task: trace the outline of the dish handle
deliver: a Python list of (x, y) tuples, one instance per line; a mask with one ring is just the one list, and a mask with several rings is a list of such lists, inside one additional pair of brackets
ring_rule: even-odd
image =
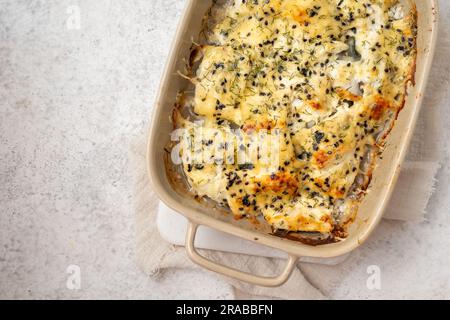
[(199, 254), (199, 253), (195, 247), (195, 240), (199, 224), (189, 221), (186, 237), (186, 247), (187, 253), (190, 259), (199, 265), (209, 270), (238, 280), (256, 285), (268, 287), (275, 287), (280, 286), (286, 282), (292, 273), (292, 272), (295, 267), (299, 257), (290, 254), (287, 263), (282, 272), (278, 276), (272, 277), (259, 276), (241, 271), (210, 260)]

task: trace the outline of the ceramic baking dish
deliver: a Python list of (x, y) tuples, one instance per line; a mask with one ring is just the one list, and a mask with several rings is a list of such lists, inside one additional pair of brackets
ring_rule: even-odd
[[(395, 185), (418, 115), (432, 60), (436, 39), (438, 21), (437, 0), (414, 0), (418, 13), (418, 36), (417, 40), (418, 52), (415, 85), (409, 89), (406, 104), (386, 142), (386, 146), (382, 159), (378, 160), (368, 192), (361, 204), (356, 221), (350, 226), (348, 238), (340, 242), (318, 246), (312, 246), (271, 235), (256, 224), (243, 221), (235, 221), (230, 214), (225, 214), (195, 200), (185, 192), (174, 187), (166, 173), (164, 148), (168, 145), (173, 127), (170, 118), (177, 94), (181, 90), (186, 87), (187, 81), (177, 74), (177, 70), (183, 70), (193, 41), (198, 38), (203, 18), (213, 0), (188, 0), (162, 79), (154, 108), (149, 137), (147, 155), (148, 171), (154, 190), (165, 204), (190, 220), (186, 240), (186, 247), (188, 255), (194, 262), (210, 270), (247, 282), (264, 286), (279, 286), (288, 279), (299, 257), (311, 257), (326, 258), (339, 256), (347, 253), (358, 247), (368, 238), (379, 222)], [(194, 242), (197, 230), (201, 224), (236, 236), (281, 250), (288, 254), (287, 264), (281, 274), (273, 276), (248, 274), (205, 258), (196, 251)]]

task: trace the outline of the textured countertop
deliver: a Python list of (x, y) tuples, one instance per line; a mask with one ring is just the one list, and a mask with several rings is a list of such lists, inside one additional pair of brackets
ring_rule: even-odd
[[(36, 1), (0, 0), (0, 298), (229, 298), (234, 294), (228, 285), (206, 271), (176, 270), (164, 272), (155, 280), (148, 278), (136, 266), (134, 260), (134, 218), (131, 189), (131, 171), (128, 158), (129, 142), (144, 133), (163, 67), (185, 0), (79, 1), (58, 0)], [(360, 279), (361, 285), (356, 287), (344, 278), (333, 288), (332, 296), (338, 298), (397, 298), (412, 297), (429, 298), (450, 297), (450, 165), (450, 108), (450, 65), (444, 62), (450, 55), (450, 2), (441, 0), (441, 25), (436, 61), (432, 71), (433, 83), (426, 96), (424, 108), (442, 107), (442, 119), (445, 130), (439, 138), (447, 142), (435, 192), (428, 207), (427, 222), (418, 225), (402, 222), (383, 222), (380, 228), (389, 229), (381, 235), (377, 233), (353, 257), (359, 266), (379, 265), (382, 271), (383, 290), (369, 290), (366, 285), (367, 268), (351, 269), (348, 277)]]

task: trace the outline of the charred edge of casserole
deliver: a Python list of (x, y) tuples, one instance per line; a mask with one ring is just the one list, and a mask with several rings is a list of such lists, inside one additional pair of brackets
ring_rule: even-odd
[(278, 229), (280, 230), (273, 230), (272, 235), (282, 238), (302, 243), (308, 245), (312, 246), (316, 246), (334, 243), (339, 242), (335, 236), (331, 234), (324, 237), (324, 235), (318, 232), (296, 232), (285, 230)]

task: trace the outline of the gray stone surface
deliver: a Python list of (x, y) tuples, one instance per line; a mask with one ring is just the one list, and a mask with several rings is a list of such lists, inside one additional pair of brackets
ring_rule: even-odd
[[(127, 155), (130, 141), (144, 132), (161, 73), (184, 2), (180, 0), (154, 0), (112, 1), (64, 0), (58, 1), (0, 0), (0, 298), (232, 298), (232, 292), (227, 284), (204, 271), (175, 270), (166, 272), (155, 280), (147, 278), (134, 264), (134, 220), (131, 195), (131, 170)], [(376, 297), (450, 297), (450, 189), (449, 147), (450, 135), (449, 87), (450, 67), (445, 62), (450, 53), (450, 3), (441, 0), (442, 18), (438, 57), (432, 76), (435, 80), (428, 94), (424, 108), (442, 105), (442, 120), (446, 129), (439, 138), (446, 141), (446, 148), (443, 152), (444, 162), (428, 212), (428, 222), (419, 226), (408, 223), (384, 223), (381, 227), (391, 232), (378, 233), (365, 245), (367, 249), (352, 256), (357, 266), (363, 261), (382, 265), (387, 290), (376, 292), (365, 289), (366, 269), (352, 270), (349, 277), (333, 287), (331, 294), (336, 298)], [(81, 290), (69, 290), (66, 286), (68, 265), (78, 265), (81, 269)], [(74, 13), (73, 5), (80, 9), (80, 29), (73, 29), (70, 18)], [(360, 279), (361, 287), (355, 286), (352, 278)]]
[[(228, 296), (227, 286), (204, 273), (170, 272), (159, 281), (152, 281), (139, 271), (134, 263), (134, 216), (131, 199), (131, 170), (128, 166), (129, 141), (144, 132), (162, 69), (184, 2), (171, 0), (111, 1), (34, 1), (0, 0), (0, 160), (0, 298), (215, 298)], [(82, 290), (73, 291), (66, 289), (66, 268), (73, 264), (81, 266)], [(70, 6), (76, 4), (80, 10), (80, 29), (71, 29), (67, 22), (74, 12)]]

